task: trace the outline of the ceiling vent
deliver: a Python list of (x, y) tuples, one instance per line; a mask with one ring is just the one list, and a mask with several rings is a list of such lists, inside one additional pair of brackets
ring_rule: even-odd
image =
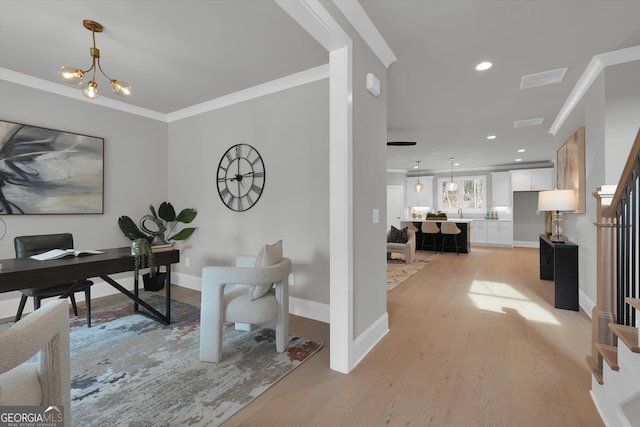
[(568, 68), (563, 68), (522, 76), (520, 88), (523, 89), (558, 83), (562, 81), (566, 72)]
[(525, 120), (514, 121), (514, 128), (521, 128), (535, 126), (541, 125), (543, 122), (543, 118), (537, 118), (533, 119), (529, 119)]

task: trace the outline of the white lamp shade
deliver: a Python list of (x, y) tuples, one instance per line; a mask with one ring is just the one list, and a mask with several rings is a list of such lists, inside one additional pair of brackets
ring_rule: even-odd
[(549, 191), (540, 191), (538, 195), (538, 211), (575, 211), (577, 208), (577, 202), (574, 190), (551, 190)]

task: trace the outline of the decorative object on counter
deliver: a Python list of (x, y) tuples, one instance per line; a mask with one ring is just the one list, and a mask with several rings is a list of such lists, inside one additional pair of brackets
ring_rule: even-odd
[(447, 216), (446, 213), (439, 211), (438, 211), (435, 213), (431, 212), (427, 213), (426, 218), (428, 220), (442, 220), (446, 221), (447, 220)]
[(575, 190), (558, 190), (540, 191), (538, 194), (538, 211), (552, 211), (552, 235), (549, 237), (552, 242), (565, 242), (569, 239), (563, 234), (562, 226), (563, 226), (562, 212), (571, 212), (576, 210), (577, 206), (577, 201), (575, 195)]
[(458, 191), (458, 185), (453, 176), (453, 162), (454, 158), (450, 156), (451, 170), (450, 181), (448, 182), (446, 186), (446, 190), (449, 192), (454, 192)]
[(499, 219), (499, 215), (497, 211), (487, 211), (486, 216), (485, 214), (485, 219), (490, 220), (497, 220)]
[(113, 92), (119, 96), (128, 97), (131, 93), (131, 86), (126, 82), (113, 79), (105, 74), (101, 66), (100, 61), (100, 50), (96, 48), (95, 33), (99, 33), (103, 32), (103, 26), (99, 23), (92, 20), (84, 19), (83, 26), (92, 32), (93, 47), (89, 49), (92, 60), (91, 67), (86, 70), (82, 70), (72, 66), (63, 66), (60, 70), (59, 74), (65, 82), (75, 85), (79, 85), (83, 83), (84, 76), (91, 71), (93, 71), (91, 79), (82, 89), (82, 94), (89, 99), (97, 99), (100, 95), (96, 81), (96, 74), (98, 70), (108, 79)]
[[(126, 237), (135, 242), (141, 239), (146, 240), (149, 244), (149, 253), (171, 249), (166, 245), (171, 245), (170, 240), (184, 240), (190, 237), (196, 229), (195, 227), (186, 227), (175, 233), (178, 224), (189, 224), (197, 217), (197, 212), (191, 208), (185, 208), (176, 215), (175, 209), (170, 203), (165, 201), (160, 204), (157, 210), (151, 204), (149, 207), (151, 215), (142, 216), (139, 229), (129, 216), (121, 216), (118, 221), (119, 227)], [(143, 275), (144, 289), (156, 291), (164, 287), (167, 272), (160, 272), (160, 266), (154, 267), (147, 265), (151, 271)], [(156, 229), (151, 229), (151, 224), (155, 225)], [(138, 268), (134, 274), (138, 275)], [(145, 265), (141, 264), (141, 268)]]
[(415, 184), (414, 185), (414, 191), (416, 192), (420, 192), (424, 189), (424, 185), (421, 183), (419, 178), (420, 174), (420, 161), (418, 160), (417, 162), (418, 178)]

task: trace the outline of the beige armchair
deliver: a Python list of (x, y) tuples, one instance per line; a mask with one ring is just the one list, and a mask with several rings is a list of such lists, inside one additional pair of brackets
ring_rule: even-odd
[[(288, 280), (291, 269), (291, 260), (281, 256), (263, 267), (256, 267), (256, 257), (248, 256), (236, 257), (236, 267), (204, 267), (202, 275), (201, 314), (200, 349), (199, 359), (206, 362), (219, 362), (222, 358), (223, 326), (225, 322), (231, 322), (253, 324), (274, 328), (276, 333), (276, 352), (285, 352), (289, 341), (289, 307)], [(263, 287), (267, 292), (261, 296), (253, 288)]]
[(408, 227), (408, 241), (405, 243), (393, 243), (389, 242), (391, 230), (387, 231), (387, 259), (390, 259), (392, 253), (400, 253), (404, 255), (405, 263), (408, 264), (412, 263), (414, 257), (416, 244), (416, 240), (415, 227), (411, 226), (412, 227)]
[[(67, 299), (57, 299), (48, 302), (39, 309), (14, 324), (8, 329), (0, 333), (0, 406), (11, 405), (23, 405), (34, 406), (43, 405), (64, 407), (64, 426), (71, 426), (70, 386), (69, 309)], [(39, 353), (39, 362), (28, 362), (34, 355)]]

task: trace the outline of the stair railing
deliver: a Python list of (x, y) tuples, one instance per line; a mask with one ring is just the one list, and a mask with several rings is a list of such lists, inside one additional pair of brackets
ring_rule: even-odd
[(599, 187), (593, 195), (597, 200), (596, 224), (597, 230), (596, 240), (597, 252), (597, 300), (592, 312), (592, 354), (587, 357), (587, 362), (598, 381), (602, 384), (602, 369), (603, 359), (597, 348), (597, 344), (616, 346), (616, 337), (608, 325), (614, 323), (629, 326), (636, 326), (636, 313), (634, 308), (624, 300), (629, 297), (635, 299), (639, 295), (640, 253), (638, 246), (640, 239), (640, 157), (640, 128), (617, 186), (610, 185)]

